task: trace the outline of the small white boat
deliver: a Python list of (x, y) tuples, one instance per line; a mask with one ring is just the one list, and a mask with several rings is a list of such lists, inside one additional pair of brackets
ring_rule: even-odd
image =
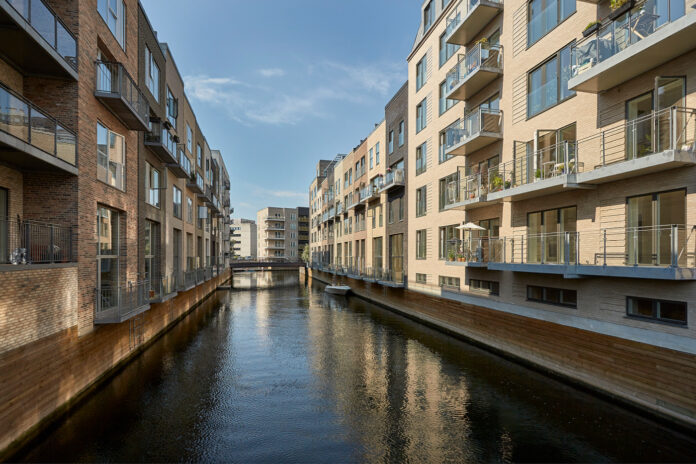
[(327, 285), (325, 288), (325, 292), (330, 294), (339, 295), (345, 295), (351, 290), (349, 286), (341, 285)]

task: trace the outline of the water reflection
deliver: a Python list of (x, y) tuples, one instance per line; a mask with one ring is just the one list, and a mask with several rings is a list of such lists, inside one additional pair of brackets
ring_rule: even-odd
[(172, 330), (20, 458), (31, 461), (193, 461), (216, 462), (464, 462), (518, 461), (692, 461), (695, 442), (620, 408), (357, 299), (325, 295), (320, 285), (297, 286), (268, 290), (220, 292)]
[(296, 270), (275, 270), (273, 271), (263, 271), (235, 272), (233, 276), (233, 287), (238, 290), (245, 289), (256, 289), (286, 287), (297, 287), (299, 280), (299, 272)]

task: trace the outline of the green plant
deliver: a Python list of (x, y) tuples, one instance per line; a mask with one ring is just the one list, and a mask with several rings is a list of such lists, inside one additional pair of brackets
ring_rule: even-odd
[(456, 256), (456, 254), (454, 250), (450, 249), (448, 252), (448, 261), (454, 261)]
[(541, 171), (540, 169), (536, 169), (535, 174), (535, 178), (537, 178), (537, 179), (541, 178)]
[(492, 178), (491, 183), (491, 185), (493, 189), (499, 189), (503, 184), (503, 180), (501, 176), (497, 175), (496, 175)]
[(485, 38), (482, 38), (478, 40), (477, 40), (475, 44), (484, 44), (488, 42), (487, 38), (483, 37)]
[(611, 0), (610, 2), (610, 6), (612, 10), (615, 10), (619, 8), (628, 2), (630, 0)]
[(505, 189), (509, 189), (511, 186), (511, 182), (509, 181), (505, 181)]
[(304, 262), (309, 262), (310, 258), (310, 254), (309, 245), (305, 245), (305, 246), (302, 253), (301, 258)]
[(584, 30), (587, 30), (596, 25), (600, 24), (600, 21), (592, 21), (586, 26)]

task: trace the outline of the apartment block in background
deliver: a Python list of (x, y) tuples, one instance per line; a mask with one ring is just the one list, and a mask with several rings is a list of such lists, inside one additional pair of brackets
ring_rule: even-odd
[(306, 226), (307, 211), (304, 207), (296, 208), (288, 208), (268, 207), (257, 211), (257, 258), (265, 260), (278, 260), (295, 261), (300, 259), (302, 251), (299, 244), (300, 230), (300, 223)]
[(244, 219), (232, 219), (230, 227), (230, 241), (233, 258), (240, 259), (255, 259), (257, 256), (257, 239), (258, 235), (257, 230), (257, 225), (254, 220)]

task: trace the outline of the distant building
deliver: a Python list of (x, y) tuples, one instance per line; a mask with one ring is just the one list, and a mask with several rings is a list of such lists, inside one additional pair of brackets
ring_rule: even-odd
[(299, 259), (303, 249), (309, 242), (309, 209), (305, 207), (291, 208), (267, 207), (257, 212), (257, 257), (262, 259), (295, 260)]
[(230, 230), (230, 249), (234, 258), (242, 258), (255, 259), (257, 256), (257, 225), (254, 220), (246, 219), (232, 219)]

